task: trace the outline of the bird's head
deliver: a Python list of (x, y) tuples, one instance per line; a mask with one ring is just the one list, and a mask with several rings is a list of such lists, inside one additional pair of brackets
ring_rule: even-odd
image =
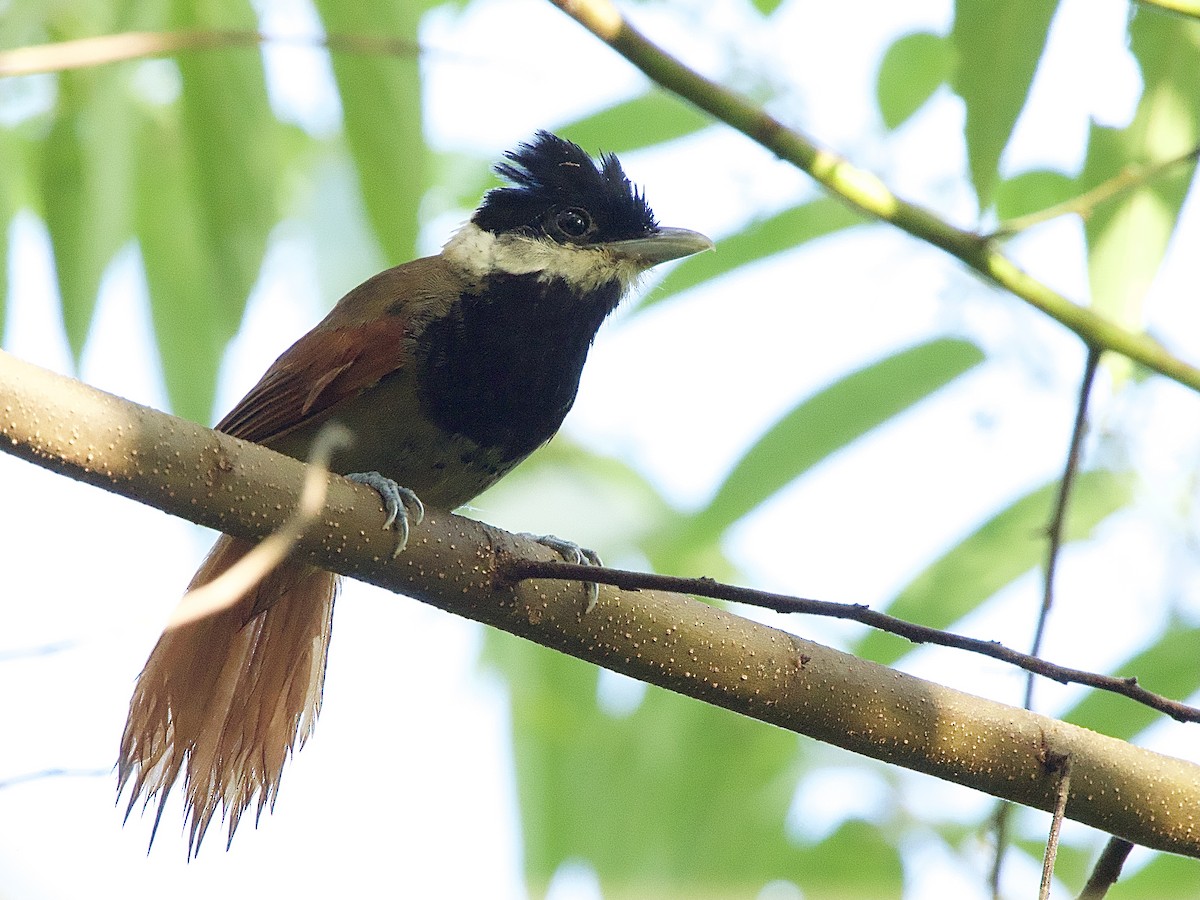
[(481, 281), (492, 275), (536, 275), (541, 281), (560, 279), (577, 292), (586, 293), (615, 282), (623, 294), (643, 272), (660, 263), (683, 257), (714, 247), (710, 239), (692, 230), (659, 226), (643, 194), (628, 180), (616, 155), (603, 154), (597, 164), (576, 144), (541, 130), (534, 139), (505, 154), (507, 161), (496, 169), (511, 185), (490, 190), (470, 221), (447, 244), (442, 254), (473, 281)]

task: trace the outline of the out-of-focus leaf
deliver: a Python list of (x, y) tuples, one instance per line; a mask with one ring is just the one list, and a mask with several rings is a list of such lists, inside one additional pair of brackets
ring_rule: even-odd
[(830, 900), (844, 900), (848, 898), (899, 899), (903, 894), (903, 873), (897, 848), (886, 840), (877, 828), (867, 822), (852, 820), (843, 824), (833, 833), (816, 845), (799, 849), (792, 879), (800, 886), (805, 898), (826, 898)]
[(1200, 900), (1200, 860), (1159, 852), (1143, 868), (1131, 873), (1123, 873), (1121, 878), (1109, 896), (1114, 900), (1195, 900)]
[(223, 282), (216, 270), (220, 259), (211, 254), (202, 220), (201, 200), (191, 190), (190, 152), (175, 107), (170, 107), (144, 119), (139, 130), (136, 194), (136, 226), (151, 302), (151, 311), (169, 396), (176, 414), (204, 423), (210, 422), (217, 369), (226, 344), (238, 327), (225, 305), (215, 301), (213, 294)]
[(768, 17), (774, 13), (778, 8), (782, 4), (783, 0), (752, 0), (754, 7), (764, 16)]
[[(1055, 480), (1018, 499), (929, 566), (887, 606), (888, 614), (944, 629), (983, 603), (1000, 589), (1044, 562), (1047, 550), (1046, 532), (1059, 484)], [(1078, 541), (1090, 536), (1097, 524), (1130, 502), (1133, 480), (1130, 474), (1096, 470), (1078, 474), (1070, 500), (1063, 541)], [(871, 633), (858, 643), (855, 653), (888, 665), (914, 648), (912, 642), (884, 633)]]
[[(139, 197), (139, 234), (150, 287), (156, 332), (172, 405), (179, 414), (203, 421), (210, 419), (216, 366), (224, 347), (239, 325), (250, 291), (258, 277), (270, 232), (277, 221), (282, 180), (281, 129), (268, 101), (261, 56), (252, 48), (233, 48), (180, 54), (176, 60), (181, 78), (177, 120), (153, 138), (175, 156), (162, 167), (171, 169), (180, 182), (177, 186), (163, 184), (160, 175), (142, 173), (142, 191), (153, 185), (173, 196), (178, 204), (173, 210), (154, 197)], [(200, 4), (179, 0), (171, 7), (171, 28), (255, 29), (258, 21), (248, 3)], [(188, 268), (206, 276), (201, 282), (187, 284), (176, 259), (153, 257), (167, 247), (183, 253)], [(155, 168), (159, 163), (148, 157), (141, 168)], [(208, 307), (203, 311), (190, 308), (196, 302)], [(178, 229), (178, 235), (155, 234)], [(191, 326), (203, 325), (196, 334)]]
[(694, 107), (659, 89), (653, 89), (641, 95), (615, 105), (558, 128), (556, 132), (593, 152), (623, 153), (676, 139), (696, 132), (713, 123), (710, 117)]
[(58, 99), (52, 124), (41, 150), (41, 191), (44, 216), (52, 244), (66, 336), (77, 360), (88, 334), (102, 274), (116, 252), (132, 235), (131, 114), (120, 70), (99, 68), (64, 72), (58, 76)]
[(639, 305), (637, 309), (645, 309), (692, 287), (820, 237), (862, 224), (869, 220), (845, 204), (831, 197), (820, 197), (748, 225), (742, 231), (719, 240), (715, 252), (699, 254), (688, 259), (672, 270)]
[(929, 32), (915, 32), (901, 36), (884, 53), (877, 76), (876, 95), (881, 115), (887, 128), (894, 130), (910, 118), (950, 76), (953, 62), (953, 50), (945, 37)]
[(970, 171), (981, 210), (990, 206), (999, 175), (999, 161), (1026, 100), (1057, 4), (1057, 0), (1029, 0), (1020, 4), (1005, 0), (955, 0), (955, 19), (950, 38), (954, 51), (954, 72), (950, 84), (966, 105), (965, 133)]
[(688, 552), (716, 541), (724, 530), (822, 460), (923, 399), (984, 360), (984, 353), (971, 342), (957, 339), (938, 339), (903, 351), (850, 374), (799, 404), (765, 432), (734, 466), (706, 508), (697, 512), (679, 534), (679, 550)]
[[(1200, 688), (1200, 667), (1196, 666), (1197, 648), (1200, 644), (1200, 628), (1176, 628), (1169, 630), (1156, 641), (1114, 669), (1114, 675), (1137, 677), (1140, 686), (1172, 698), (1187, 698)], [(1139, 732), (1162, 718), (1162, 714), (1123, 697), (1102, 691), (1093, 691), (1063, 717), (1067, 721), (1118, 738), (1130, 740)]]
[(795, 875), (795, 847), (786, 839), (784, 823), (797, 775), (798, 742), (795, 736), (653, 687), (647, 689), (635, 711), (625, 716), (608, 715), (597, 704), (597, 674), (593, 666), (500, 633), (488, 632), (486, 658), (501, 669), (513, 684), (511, 716), (527, 878), (535, 895), (543, 891), (561, 864), (580, 859), (594, 868), (604, 888), (615, 896), (754, 896), (765, 882)]
[(675, 530), (680, 513), (668, 505), (652, 483), (625, 462), (582, 448), (560, 433), (544, 448), (472, 503), (467, 515), (477, 514), (489, 523), (519, 531), (533, 528), (567, 536), (599, 552), (607, 560), (614, 563), (623, 557), (638, 557), (645, 554), (642, 542), (667, 530)]
[(997, 214), (1002, 222), (1044, 210), (1069, 199), (1079, 191), (1074, 179), (1062, 173), (1050, 170), (1030, 170), (1007, 179), (999, 185), (996, 195)]
[(344, 132), (356, 168), (366, 213), (386, 259), (393, 265), (413, 258), (418, 230), (418, 210), (428, 182), (429, 168), (422, 121), (420, 72), (417, 45), (421, 5), (410, 2), (342, 2), (338, 0), (319, 0), (314, 4), (328, 33), (342, 35), (368, 34), (375, 38), (396, 38), (412, 49), (387, 55), (333, 52), (332, 64), (341, 99)]
[(23, 191), (22, 174), (26, 171), (24, 146), (15, 133), (5, 128), (0, 128), (0, 158), (5, 164), (0, 166), (0, 342), (4, 338), (7, 303), (8, 269), (8, 232), (13, 217), (21, 204)]
[[(1152, 165), (1181, 155), (1200, 141), (1200, 22), (1150, 11), (1136, 14), (1130, 26), (1131, 47), (1142, 68), (1144, 90), (1132, 123), (1122, 130), (1093, 125), (1078, 189), (1082, 192), (1118, 175), (1130, 165)], [(1142, 302), (1164, 255), (1195, 168), (1194, 160), (1154, 179), (1145, 186), (1098, 206), (1085, 220), (1089, 275), (1093, 306), (1105, 316), (1135, 330), (1142, 326)], [(1128, 374), (1127, 360), (1121, 374)]]

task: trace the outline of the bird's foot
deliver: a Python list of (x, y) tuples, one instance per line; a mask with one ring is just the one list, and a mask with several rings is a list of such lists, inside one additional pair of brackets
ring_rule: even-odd
[[(522, 535), (543, 545), (555, 552), (567, 563), (599, 567), (603, 566), (602, 560), (596, 552), (573, 542), (553, 535), (535, 535), (526, 533)], [(582, 582), (587, 591), (584, 614), (591, 612), (598, 602), (599, 586), (597, 582)]]
[(421, 524), (425, 514), (424, 506), (414, 491), (401, 486), (393, 480), (384, 476), (378, 472), (348, 473), (345, 478), (369, 487), (376, 491), (382, 499), (387, 516), (384, 525), (384, 530), (395, 529), (398, 534), (396, 546), (392, 553), (393, 558), (399, 555), (407, 545), (411, 526)]

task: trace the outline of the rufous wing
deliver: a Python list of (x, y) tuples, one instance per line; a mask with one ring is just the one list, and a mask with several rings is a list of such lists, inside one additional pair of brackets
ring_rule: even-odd
[(373, 320), (342, 326), (323, 324), (301, 338), (279, 357), (250, 392), (217, 424), (216, 430), (253, 442), (268, 443), (306, 425), (314, 424), (328, 416), (337, 405), (366, 391), (388, 375), (401, 369), (410, 356), (408, 319), (404, 315), (386, 314)]

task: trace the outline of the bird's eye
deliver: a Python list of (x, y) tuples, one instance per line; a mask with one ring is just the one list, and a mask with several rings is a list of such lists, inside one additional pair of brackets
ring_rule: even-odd
[(592, 228), (592, 220), (586, 210), (576, 207), (558, 211), (554, 217), (554, 225), (561, 234), (569, 238), (580, 238), (586, 235)]

